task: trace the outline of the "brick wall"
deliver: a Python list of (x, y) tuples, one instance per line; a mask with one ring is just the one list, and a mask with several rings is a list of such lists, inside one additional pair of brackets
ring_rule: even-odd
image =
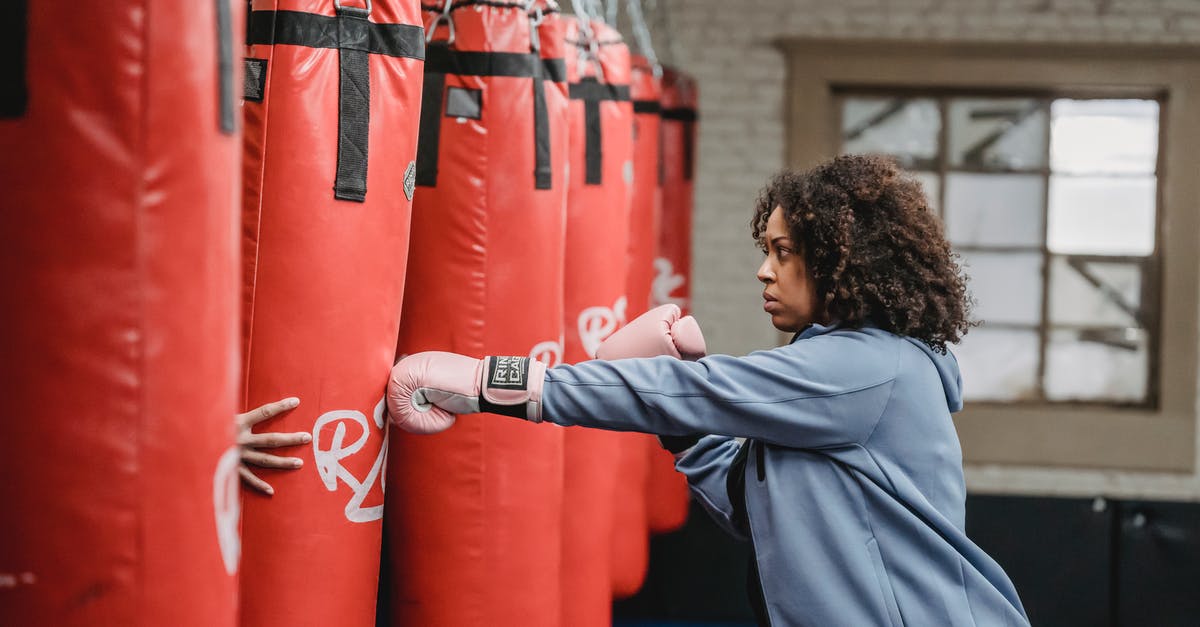
[[(779, 339), (760, 307), (759, 286), (753, 275), (761, 257), (749, 237), (748, 221), (755, 196), (767, 178), (784, 165), (785, 131), (783, 115), (785, 70), (783, 56), (770, 44), (775, 38), (790, 37), (940, 41), (1020, 41), (1114, 43), (1200, 43), (1200, 0), (657, 0), (667, 9), (672, 45), (668, 47), (661, 19), (650, 16), (660, 57), (691, 72), (699, 80), (701, 113), (694, 239), (694, 309), (714, 352), (739, 354), (774, 345)], [(973, 491), (1039, 494), (1092, 495), (1200, 500), (1200, 476), (1008, 467), (969, 467), (968, 480)]]

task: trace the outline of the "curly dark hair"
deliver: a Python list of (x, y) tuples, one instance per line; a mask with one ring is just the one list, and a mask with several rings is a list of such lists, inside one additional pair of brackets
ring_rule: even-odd
[(752, 236), (760, 242), (770, 215), (777, 206), (781, 207), (792, 239), (800, 247), (816, 287), (817, 297), (829, 319), (856, 329), (869, 322), (882, 329), (921, 341), (936, 351), (944, 354), (947, 343), (957, 343), (974, 323), (969, 319), (971, 303), (966, 287), (967, 280), (945, 236), (939, 219), (930, 209), (920, 182), (904, 174), (892, 158), (878, 155), (843, 155), (805, 172), (784, 171), (774, 176), (759, 195), (752, 224)]

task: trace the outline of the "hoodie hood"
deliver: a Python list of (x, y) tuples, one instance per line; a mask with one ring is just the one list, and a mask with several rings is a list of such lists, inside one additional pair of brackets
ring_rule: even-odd
[[(920, 349), (930, 360), (934, 364), (942, 383), (948, 409), (952, 414), (961, 411), (963, 406), (961, 373), (955, 356), (948, 349), (945, 354), (937, 353), (924, 343), (918, 340), (905, 336), (901, 336), (905, 340)], [(815, 336), (824, 334), (839, 328), (839, 323), (835, 322), (828, 325), (824, 325), (813, 323), (793, 336), (791, 342), (809, 338)], [(867, 324), (867, 328), (874, 328), (874, 325)]]
[(960, 370), (955, 356), (948, 349), (945, 354), (937, 353), (924, 343), (918, 340), (906, 337), (905, 340), (922, 350), (929, 358), (934, 365), (941, 379), (949, 411), (953, 413), (961, 411), (963, 407), (962, 392), (962, 382)]

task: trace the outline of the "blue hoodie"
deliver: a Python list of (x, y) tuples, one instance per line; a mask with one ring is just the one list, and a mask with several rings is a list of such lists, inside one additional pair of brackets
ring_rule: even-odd
[[(936, 353), (922, 343), (871, 327), (858, 330), (813, 325), (786, 346), (739, 357), (715, 355), (691, 363), (665, 357), (591, 362), (548, 369), (543, 394), (543, 419), (559, 424), (668, 435), (711, 434), (677, 457), (676, 468), (687, 476), (693, 494), (727, 532), (753, 540), (766, 609), (772, 625), (867, 626), (1029, 625), (1015, 589), (1002, 569), (964, 535), (965, 493), (960, 446), (950, 414), (961, 409), (961, 380), (955, 357)], [(751, 438), (757, 450), (745, 462), (745, 519), (736, 516), (727, 489), (727, 474), (740, 446), (735, 437)]]

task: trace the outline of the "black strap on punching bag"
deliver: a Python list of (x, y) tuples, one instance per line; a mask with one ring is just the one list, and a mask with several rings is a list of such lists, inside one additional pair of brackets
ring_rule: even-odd
[[(654, 115), (661, 118), (662, 114), (662, 109), (661, 102), (657, 100), (633, 100), (633, 106), (635, 115)], [(658, 182), (660, 186), (665, 179), (664, 160), (660, 151), (658, 162), (656, 163)], [(660, 144), (661, 142), (661, 127), (660, 129)]]
[(13, 0), (0, 21), (0, 118), (12, 118), (21, 117), (25, 112), (28, 103), (27, 62), (28, 7), (27, 0)]
[(634, 114), (646, 114), (661, 115), (662, 110), (661, 103), (656, 100), (634, 100), (633, 102)]
[[(503, 52), (462, 51), (440, 42), (431, 42), (426, 50), (424, 87), (417, 156), (416, 185), (430, 188), (437, 185), (440, 133), (444, 106), (448, 107), (445, 75), (467, 76), (531, 78), (533, 83), (534, 101), (535, 189), (551, 189), (551, 165), (549, 120), (544, 91), (544, 80), (562, 83), (566, 81), (565, 61), (561, 58), (543, 59), (538, 52), (525, 53)], [(447, 108), (446, 117), (474, 117), (456, 115), (453, 110)]]
[[(254, 11), (250, 13), (247, 29), (247, 43), (253, 45), (295, 45), (316, 48), (338, 49), (339, 59), (338, 154), (334, 190), (335, 198), (361, 202), (365, 200), (369, 150), (370, 92), (369, 54), (423, 60), (425, 55), (424, 29), (419, 25), (399, 24), (380, 24), (369, 21), (369, 12), (363, 8), (339, 6), (335, 17), (294, 11)], [(266, 72), (260, 68), (260, 75)]]
[[(535, 110), (534, 114), (535, 132), (534, 137), (535, 159), (535, 189), (548, 189), (552, 188), (551, 143), (547, 105), (545, 97), (545, 88), (543, 80), (543, 64), (535, 64), (532, 85)], [(532, 54), (540, 56), (540, 36), (537, 30), (540, 19), (535, 23), (531, 22), (531, 40)], [(565, 64), (562, 77), (565, 81)]]
[(365, 201), (368, 152), (370, 99), (369, 51), (369, 30), (368, 11), (354, 7), (338, 7), (337, 14), (339, 64), (339, 101), (338, 152), (335, 187), (335, 198), (360, 201)]
[(223, 134), (232, 134), (236, 128), (233, 82), (233, 39), (230, 0), (216, 0), (217, 51), (218, 91), (218, 125)]
[(683, 174), (685, 180), (692, 180), (694, 173), (695, 135), (694, 127), (697, 120), (697, 111), (693, 108), (673, 108), (662, 110), (662, 117), (664, 121), (671, 121), (683, 123), (683, 155), (684, 159)]
[(598, 185), (602, 183), (603, 156), (602, 151), (602, 127), (599, 104), (603, 101), (630, 101), (630, 86), (604, 83), (599, 82), (595, 77), (585, 77), (579, 82), (569, 84), (569, 95), (571, 99), (583, 100), (585, 109), (585, 161), (586, 165), (585, 184)]

